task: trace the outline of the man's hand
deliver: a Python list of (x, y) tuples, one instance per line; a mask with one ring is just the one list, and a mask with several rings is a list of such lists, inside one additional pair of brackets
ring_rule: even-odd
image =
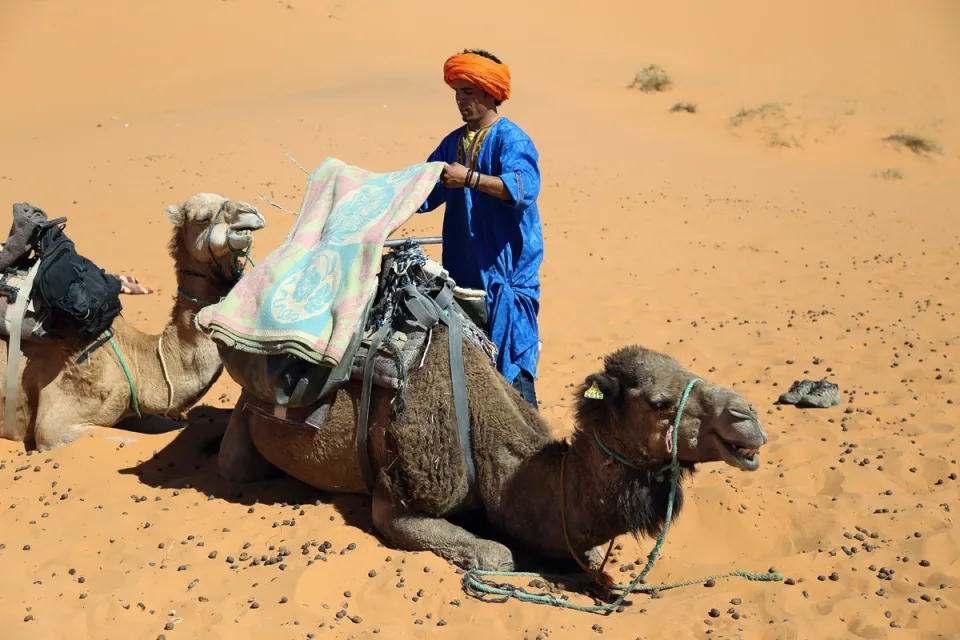
[[(468, 169), (459, 163), (445, 164), (440, 177), (441, 186), (451, 189), (465, 189)], [(477, 190), (505, 201), (512, 201), (512, 196), (501, 178), (493, 176), (480, 175)]]
[(440, 178), (441, 185), (447, 188), (454, 189), (461, 189), (465, 187), (465, 182), (468, 171), (466, 167), (458, 163), (446, 164), (443, 169)]

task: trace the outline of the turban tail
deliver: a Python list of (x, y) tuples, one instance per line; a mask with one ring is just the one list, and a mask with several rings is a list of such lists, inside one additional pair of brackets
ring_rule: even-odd
[(444, 65), (444, 82), (453, 88), (455, 80), (462, 80), (472, 83), (502, 103), (510, 97), (510, 87), (511, 79), (509, 67), (504, 64), (499, 64), (483, 56), (475, 54), (458, 54), (449, 58)]

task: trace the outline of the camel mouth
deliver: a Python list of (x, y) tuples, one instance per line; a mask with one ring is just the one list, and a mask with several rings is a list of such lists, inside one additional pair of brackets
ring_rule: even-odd
[(234, 223), (230, 224), (229, 228), (231, 232), (242, 234), (250, 234), (255, 231), (262, 229), (266, 226), (265, 221), (260, 215), (248, 215)]
[(227, 233), (227, 241), (229, 245), (233, 250), (238, 251), (249, 249), (252, 245), (254, 232), (259, 230), (265, 227), (265, 221), (258, 215), (256, 216), (246, 216), (238, 222), (231, 224)]
[(724, 439), (717, 434), (713, 434), (716, 438), (720, 446), (720, 450), (723, 461), (732, 466), (748, 471), (756, 471), (759, 467), (759, 448), (751, 448), (735, 444)]

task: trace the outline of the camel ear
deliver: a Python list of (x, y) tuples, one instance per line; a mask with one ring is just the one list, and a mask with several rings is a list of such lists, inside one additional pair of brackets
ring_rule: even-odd
[(179, 205), (169, 205), (165, 210), (165, 216), (170, 223), (177, 227), (182, 226), (185, 220), (185, 213), (183, 207)]
[(620, 397), (621, 389), (620, 381), (614, 377), (598, 373), (589, 375), (585, 380), (587, 388), (583, 396), (590, 399), (603, 400), (614, 400)]

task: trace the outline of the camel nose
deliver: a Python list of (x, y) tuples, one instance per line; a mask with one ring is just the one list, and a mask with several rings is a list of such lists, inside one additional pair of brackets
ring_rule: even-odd
[(719, 387), (713, 387), (713, 412), (718, 422), (718, 429), (735, 431), (742, 438), (747, 438), (750, 442), (760, 446), (768, 443), (768, 437), (761, 424), (756, 411), (743, 397), (729, 390)]

